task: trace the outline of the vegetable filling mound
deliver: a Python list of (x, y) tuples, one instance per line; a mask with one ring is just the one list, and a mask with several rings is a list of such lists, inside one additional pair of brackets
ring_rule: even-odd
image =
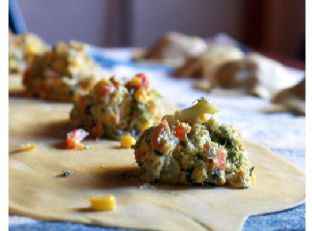
[(101, 80), (96, 84), (89, 94), (79, 98), (75, 103), (70, 115), (71, 122), (74, 127), (79, 128), (81, 127), (90, 132), (93, 137), (106, 137), (118, 140), (122, 135), (129, 134), (136, 137), (146, 129), (152, 126), (161, 120), (162, 112), (160, 105), (160, 97), (157, 92), (149, 89), (149, 81), (146, 75), (141, 73), (134, 76), (133, 78), (126, 82), (113, 77)]
[(205, 99), (201, 98), (193, 106), (177, 112), (173, 115), (165, 115), (159, 124), (146, 130), (139, 138), (135, 145), (135, 157), (138, 164), (143, 170), (146, 181), (151, 182), (157, 181), (175, 184), (208, 184), (223, 185), (227, 183), (234, 187), (241, 188), (249, 188), (253, 175), (253, 169), (248, 158), (240, 133), (235, 127), (227, 125), (219, 124), (214, 117), (209, 115), (219, 111)]
[(86, 94), (93, 86), (101, 73), (101, 69), (87, 54), (88, 45), (72, 41), (68, 43), (60, 42), (49, 51), (35, 57), (32, 64), (26, 70), (24, 74), (23, 84), (24, 84), (29, 95), (49, 100), (70, 101), (75, 100), (80, 95)]
[(28, 33), (20, 35), (10, 35), (9, 40), (9, 72), (12, 73), (21, 73), (25, 70), (27, 66), (31, 64), (33, 60), (35, 55), (41, 54), (46, 51), (49, 50), (49, 47), (41, 38), (34, 34)]

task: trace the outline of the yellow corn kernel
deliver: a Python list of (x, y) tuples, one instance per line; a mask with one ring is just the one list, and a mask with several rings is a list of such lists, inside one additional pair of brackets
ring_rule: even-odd
[(138, 89), (135, 93), (134, 96), (137, 102), (138, 101), (139, 103), (143, 103), (147, 101), (148, 97), (146, 91), (142, 89)]
[(23, 151), (31, 151), (35, 149), (36, 145), (37, 144), (24, 144), (23, 146), (22, 144), (20, 150)]
[(91, 197), (90, 200), (92, 209), (99, 211), (107, 211), (114, 210), (116, 206), (116, 199), (114, 195), (108, 194), (108, 195), (101, 197)]
[(131, 146), (135, 144), (136, 141), (134, 137), (133, 137), (129, 134), (122, 136), (120, 140), (120, 145), (122, 148), (126, 148), (127, 149), (131, 148)]
[(254, 184), (256, 183), (256, 175), (254, 174), (253, 173), (250, 177), (250, 179), (253, 185)]
[(141, 83), (142, 79), (138, 77), (134, 76), (136, 77), (133, 77), (130, 81), (131, 85), (135, 86), (139, 86)]
[(34, 44), (27, 44), (25, 48), (27, 54), (28, 53), (36, 53), (39, 49), (39, 48), (37, 44), (33, 43)]

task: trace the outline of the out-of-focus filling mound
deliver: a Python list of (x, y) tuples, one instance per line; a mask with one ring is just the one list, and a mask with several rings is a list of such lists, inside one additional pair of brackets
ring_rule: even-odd
[(36, 97), (38, 97), (49, 100), (70, 101), (74, 100), (78, 97), (87, 93), (94, 85), (96, 81), (100, 78), (102, 69), (87, 55), (88, 45), (78, 42), (72, 41), (68, 43), (60, 42), (50, 50), (40, 55), (35, 56), (33, 62), (26, 70), (24, 74), (23, 84), (26, 88), (27, 94)]
[(159, 94), (155, 91), (149, 89), (149, 81), (146, 75), (141, 73), (136, 75), (128, 81), (123, 81), (114, 77), (108, 79), (104, 79), (96, 83), (96, 84), (89, 94), (82, 97), (76, 101), (70, 114), (71, 124), (75, 127), (81, 127), (90, 132), (93, 137), (105, 137), (114, 139), (118, 139), (123, 135), (129, 133), (133, 136), (136, 137), (146, 129), (159, 122), (162, 116), (162, 109)]
[(171, 66), (178, 66), (183, 65), (185, 61), (189, 58), (199, 55), (207, 49), (207, 44), (202, 38), (194, 36), (188, 36), (188, 35), (176, 32), (170, 32), (165, 34), (160, 38), (148, 49), (142, 53), (134, 54), (134, 60), (139, 61), (155, 61), (164, 63)]
[(219, 124), (214, 117), (209, 115), (219, 111), (205, 99), (199, 99), (195, 105), (189, 108), (177, 112), (173, 115), (168, 115), (164, 116), (159, 124), (146, 130), (139, 138), (135, 145), (135, 157), (138, 164), (143, 170), (146, 181), (151, 182), (157, 181), (175, 184), (206, 184), (210, 183), (218, 185), (223, 185), (228, 183), (232, 186), (239, 188), (246, 188), (250, 186), (253, 175), (253, 169), (247, 155), (240, 133), (235, 127), (227, 125)]
[(30, 33), (25, 33), (27, 34), (17, 35), (10, 34), (9, 41), (9, 73), (20, 74), (18, 73), (23, 73), (23, 72), (27, 67), (27, 66), (31, 64), (33, 60), (35, 55), (40, 54), (50, 49), (49, 48), (49, 47), (41, 38), (34, 34)]

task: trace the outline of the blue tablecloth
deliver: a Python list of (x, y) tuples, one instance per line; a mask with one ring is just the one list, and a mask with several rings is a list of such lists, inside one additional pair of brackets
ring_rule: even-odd
[[(219, 120), (228, 123), (235, 124), (247, 138), (252, 139), (267, 146), (277, 154), (294, 163), (301, 167), (305, 167), (305, 132), (304, 127), (305, 121), (305, 117), (301, 116), (296, 116), (286, 112), (274, 113), (268, 113), (266, 109), (272, 106), (269, 102), (258, 98), (247, 96), (234, 94), (230, 97), (223, 94), (222, 91), (214, 91), (209, 96), (210, 99), (221, 111), (218, 116)], [(138, 64), (134, 64), (130, 61), (131, 53), (131, 49), (111, 49), (107, 50), (93, 49), (91, 53), (95, 60), (104, 66), (106, 70), (119, 76), (130, 76), (138, 72), (147, 72), (151, 78), (151, 83), (152, 87), (158, 90), (165, 98), (178, 106), (183, 107), (189, 104), (196, 99), (202, 96), (207, 96), (207, 93), (196, 90), (192, 88), (192, 80), (187, 79), (183, 80), (179, 79), (175, 79), (169, 76), (170, 68), (164, 65)], [(268, 230), (305, 230), (305, 205), (303, 204), (294, 208), (284, 211), (263, 215), (249, 217), (246, 221), (243, 229), (247, 231)], [(78, 224), (63, 222), (48, 222), (17, 216), (10, 216), (10, 231), (35, 231), (39, 230), (54, 231), (71, 231), (126, 230), (117, 228), (107, 228)], [(302, 72), (289, 69), (293, 77), (299, 81), (303, 74)]]
[[(248, 231), (264, 230), (269, 231), (278, 231), (276, 230), (284, 231), (305, 230), (305, 205), (301, 205), (297, 207), (289, 210), (271, 214), (259, 216), (254, 216), (247, 219), (244, 226), (243, 230)], [(55, 222), (33, 221), (31, 222), (27, 221), (24, 223), (14, 224), (10, 225), (10, 230), (13, 231), (77, 231), (98, 231), (102, 230), (109, 231), (121, 231), (127, 229), (111, 228), (101, 227), (79, 224), (63, 222)]]

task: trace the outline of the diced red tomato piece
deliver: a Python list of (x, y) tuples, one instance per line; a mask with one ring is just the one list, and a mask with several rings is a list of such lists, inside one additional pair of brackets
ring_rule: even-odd
[(91, 133), (92, 137), (97, 138), (101, 136), (102, 134), (102, 127), (100, 123), (96, 123), (98, 124), (94, 127), (92, 129)]
[(158, 150), (161, 151), (162, 147), (160, 134), (164, 132), (165, 130), (165, 128), (167, 123), (168, 122), (164, 121), (159, 124), (159, 125), (155, 127), (151, 135), (151, 144), (153, 148)]
[(66, 139), (66, 147), (69, 149), (85, 149), (85, 146), (80, 143), (83, 139), (89, 135), (89, 133), (83, 129), (77, 129), (68, 133)]
[(147, 90), (149, 89), (149, 80), (147, 76), (143, 73), (139, 73), (135, 75), (140, 78), (142, 80), (141, 83), (140, 88)]
[(27, 68), (25, 72), (24, 71), (23, 80), (23, 84), (27, 83), (27, 81), (31, 78), (32, 74), (32, 69), (31, 68)]
[(214, 166), (218, 169), (224, 169), (226, 164), (227, 152), (224, 150), (219, 150), (216, 155), (214, 159), (213, 158)]
[(179, 140), (183, 140), (185, 137), (187, 133), (187, 129), (183, 126), (182, 125), (178, 125), (175, 129), (175, 135)]
[(209, 149), (210, 145), (208, 142), (204, 144), (204, 147), (206, 150)]
[(101, 96), (108, 95), (106, 94), (110, 94), (114, 91), (112, 87), (113, 86), (106, 85), (102, 85), (99, 90)]
[(142, 152), (137, 152), (136, 151), (135, 156), (138, 161), (142, 160), (146, 153)]

